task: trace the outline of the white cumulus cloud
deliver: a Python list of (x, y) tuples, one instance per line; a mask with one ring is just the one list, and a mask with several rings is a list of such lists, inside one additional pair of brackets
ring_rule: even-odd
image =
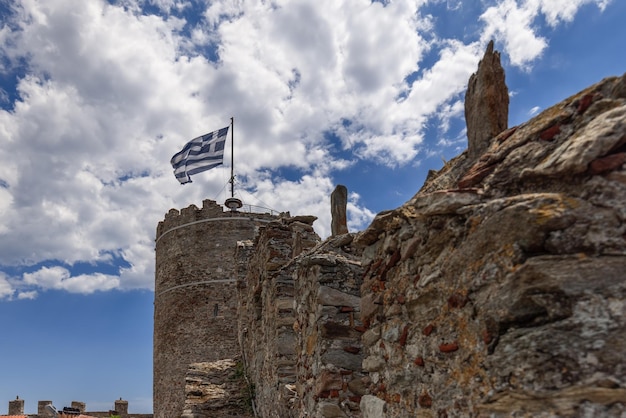
[(23, 284), (35, 286), (42, 289), (66, 290), (71, 293), (78, 293), (89, 294), (98, 291), (104, 291), (113, 289), (119, 287), (119, 277), (97, 273), (96, 274), (71, 276), (70, 272), (65, 268), (57, 266), (51, 267), (43, 267), (32, 273), (23, 273)]
[(0, 272), (0, 300), (5, 299), (10, 299), (12, 296), (14, 294), (15, 290), (4, 274)]

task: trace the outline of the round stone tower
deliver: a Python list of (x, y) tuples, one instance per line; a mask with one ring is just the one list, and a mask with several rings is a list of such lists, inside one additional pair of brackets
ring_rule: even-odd
[(261, 225), (278, 218), (271, 214), (230, 211), (210, 200), (204, 200), (202, 210), (193, 205), (180, 211), (172, 209), (158, 225), (156, 236), (156, 248), (153, 361), (153, 412), (155, 418), (168, 418), (179, 416), (184, 408), (185, 392), (185, 375), (190, 363), (219, 360), (239, 353), (237, 322), (236, 267), (234, 257), (237, 241), (253, 239)]

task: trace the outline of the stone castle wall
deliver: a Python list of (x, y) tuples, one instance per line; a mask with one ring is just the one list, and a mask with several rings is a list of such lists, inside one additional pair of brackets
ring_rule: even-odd
[[(231, 277), (238, 278), (232, 314), (238, 323), (238, 343), (250, 393), (255, 392), (254, 407), (260, 417), (364, 417), (423, 417), (596, 416), (619, 417), (626, 414), (626, 371), (623, 354), (626, 350), (626, 77), (606, 79), (525, 122), (488, 139), (479, 156), (464, 153), (430, 176), (420, 192), (400, 208), (380, 213), (364, 232), (334, 236), (320, 243), (312, 230), (310, 218), (285, 218), (264, 224), (256, 238), (241, 239), (231, 244)], [(196, 381), (198, 387), (233, 378), (238, 373), (225, 371), (209, 382)], [(218, 347), (225, 341), (220, 334), (211, 334), (210, 344)], [(180, 251), (166, 261), (176, 266), (184, 255)], [(223, 416), (215, 412), (188, 416)], [(217, 400), (206, 397), (206, 406)], [(210, 266), (216, 273), (223, 265)], [(207, 239), (201, 232), (195, 239)]]
[(359, 236), (357, 244), (364, 248), (363, 265), (366, 271), (361, 296), (362, 319), (366, 325), (364, 368), (370, 373), (371, 385), (361, 404), (365, 417), (448, 416), (508, 417), (513, 416), (589, 416), (618, 417), (626, 415), (626, 209), (626, 76), (608, 79), (573, 96), (522, 125), (506, 131), (493, 139), (480, 159), (467, 168), (464, 154), (432, 179), (415, 197), (398, 209), (378, 215), (370, 227)]
[[(249, 377), (255, 389), (257, 409), (259, 414), (264, 417), (285, 417), (294, 416), (297, 351), (296, 346), (296, 334), (294, 330), (295, 313), (294, 300), (295, 294), (293, 270), (295, 266), (289, 262), (301, 252), (312, 247), (320, 241), (311, 225), (315, 217), (293, 217), (270, 223), (261, 230), (259, 236), (252, 245), (254, 249), (248, 263), (248, 268), (239, 280), (239, 320), (241, 345)], [(250, 247), (240, 242), (239, 252), (248, 252)]]
[(239, 321), (242, 352), (251, 384), (254, 388), (256, 409), (260, 416), (270, 418), (305, 417), (359, 417), (359, 403), (369, 382), (362, 370), (362, 346), (360, 341), (363, 325), (360, 319), (359, 295), (362, 278), (359, 252), (351, 245), (354, 235), (344, 234), (321, 244), (311, 225), (314, 217), (293, 217), (267, 224), (254, 242), (239, 242), (237, 256), (242, 274), (239, 283)]
[(362, 369), (363, 356), (361, 338), (363, 327), (360, 312), (360, 290), (362, 279), (360, 252), (352, 246), (353, 234), (343, 234), (329, 239), (315, 249), (296, 260), (297, 268), (295, 272), (296, 318), (294, 326), (297, 332), (297, 379), (298, 417), (360, 417), (359, 403), (369, 382)]

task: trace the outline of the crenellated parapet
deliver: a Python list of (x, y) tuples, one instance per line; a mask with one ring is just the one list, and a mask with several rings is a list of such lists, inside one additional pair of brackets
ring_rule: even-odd
[(164, 234), (174, 229), (188, 225), (192, 225), (199, 222), (208, 221), (216, 219), (245, 217), (269, 221), (275, 219), (279, 216), (289, 216), (289, 214), (278, 213), (270, 209), (249, 205), (245, 205), (241, 211), (236, 211), (224, 210), (224, 207), (213, 200), (205, 199), (202, 203), (202, 207), (200, 208), (193, 204), (180, 210), (175, 209), (171, 209), (166, 213), (163, 221), (159, 222), (156, 233), (157, 240)]

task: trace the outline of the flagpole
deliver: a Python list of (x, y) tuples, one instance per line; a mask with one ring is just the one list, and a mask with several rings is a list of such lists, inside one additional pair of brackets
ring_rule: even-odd
[(231, 117), (231, 175), (230, 179), (231, 189), (231, 197), (225, 200), (225, 204), (232, 212), (236, 212), (240, 208), (243, 206), (242, 201), (234, 197), (234, 117)]
[(234, 198), (234, 117), (231, 117), (231, 176), (230, 180), (231, 186), (231, 198)]

